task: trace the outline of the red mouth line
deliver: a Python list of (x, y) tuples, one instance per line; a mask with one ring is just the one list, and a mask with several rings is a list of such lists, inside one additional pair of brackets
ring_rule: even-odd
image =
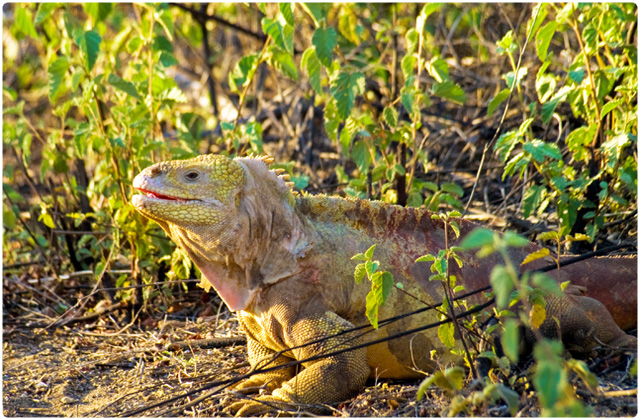
[(165, 195), (150, 191), (139, 188), (135, 188), (150, 197), (159, 199), (175, 201), (187, 201), (184, 199), (178, 198)]

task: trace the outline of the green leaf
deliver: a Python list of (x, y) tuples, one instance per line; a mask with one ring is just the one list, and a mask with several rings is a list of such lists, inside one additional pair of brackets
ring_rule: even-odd
[(270, 45), (266, 57), (266, 61), (273, 67), (291, 79), (295, 81), (298, 79), (298, 75), (297, 68), (293, 59), (292, 55), (279, 47), (275, 45)]
[(355, 102), (356, 95), (364, 93), (365, 87), (365, 79), (364, 74), (357, 72), (352, 73), (342, 72), (338, 74), (336, 79), (331, 82), (330, 90), (331, 94), (336, 100), (338, 113), (339, 117), (344, 120), (348, 117)]
[(332, 6), (332, 3), (301, 3), (302, 8), (311, 16), (314, 22), (316, 27), (318, 27), (322, 21), (326, 21), (328, 13)]
[(364, 255), (367, 260), (371, 260), (372, 257), (376, 247), (376, 244), (373, 244), (364, 254)]
[(545, 157), (549, 157), (555, 160), (559, 160), (563, 157), (558, 147), (555, 143), (548, 143), (538, 139), (534, 139), (529, 142), (525, 143), (523, 149), (527, 152), (537, 161), (541, 163), (543, 162)]
[(295, 26), (295, 22), (292, 7), (293, 6), (289, 3), (279, 3), (279, 9), (287, 24), (291, 26)]
[[(450, 226), (454, 232), (456, 238), (459, 238), (460, 234), (460, 230), (458, 225), (455, 221), (451, 221), (449, 222)], [(455, 254), (454, 256), (453, 256), (460, 267), (463, 266), (460, 264), (462, 264), (461, 260), (459, 260)]]
[(454, 183), (446, 182), (441, 185), (441, 190), (455, 195), (458, 197), (460, 197), (464, 194), (464, 190), (459, 186)]
[(493, 98), (491, 100), (488, 105), (487, 111), (487, 115), (490, 117), (501, 103), (505, 101), (508, 97), (510, 93), (510, 89), (506, 88), (501, 91)]
[(536, 51), (538, 56), (540, 60), (544, 62), (546, 59), (548, 48), (550, 44), (552, 38), (559, 24), (555, 21), (550, 21), (540, 29), (540, 30), (536, 35)]
[(162, 66), (166, 68), (179, 64), (179, 62), (172, 53), (166, 52), (167, 51), (162, 51), (159, 58), (159, 62), (163, 65)]
[(448, 80), (441, 83), (435, 83), (431, 89), (431, 93), (436, 96), (452, 101), (461, 105), (465, 103), (467, 98), (462, 88), (454, 82)]
[(548, 248), (542, 248), (529, 254), (526, 257), (521, 264), (522, 265), (523, 265), (541, 258), (547, 257), (550, 253), (550, 252)]
[(108, 83), (115, 87), (117, 89), (137, 99), (141, 99), (141, 97), (137, 91), (136, 87), (132, 83), (121, 78), (115, 74), (111, 73), (107, 79)]
[(503, 77), (509, 89), (513, 88), (514, 84), (520, 84), (521, 80), (528, 74), (528, 70), (526, 67), (522, 67), (518, 69), (517, 77), (514, 71), (511, 71), (505, 74)]
[(599, 383), (598, 379), (589, 369), (587, 365), (584, 361), (580, 360), (573, 359), (569, 359), (567, 362), (568, 367), (577, 374), (583, 381), (587, 386), (592, 393), (597, 394), (598, 390)]
[(538, 397), (543, 408), (550, 408), (555, 406), (563, 393), (562, 388), (566, 383), (566, 375), (560, 363), (554, 363), (545, 360), (541, 360), (536, 367), (533, 382), (535, 387), (538, 392)]
[(527, 188), (524, 194), (523, 199), (523, 217), (528, 218), (541, 204), (543, 199), (546, 194), (546, 187), (542, 184), (533, 184)]
[(83, 4), (86, 14), (92, 17), (94, 27), (96, 23), (103, 21), (107, 17), (110, 12), (112, 8), (112, 4), (108, 3), (87, 3)]
[(541, 114), (543, 124), (548, 124), (551, 119), (554, 112), (558, 104), (566, 99), (567, 95), (571, 92), (572, 88), (568, 86), (563, 86), (550, 100), (542, 105)]
[(429, 74), (439, 83), (443, 83), (449, 80), (449, 73), (448, 66), (445, 60), (441, 58), (436, 56), (426, 63), (425, 66)]
[(504, 353), (513, 363), (517, 362), (519, 357), (519, 325), (517, 321), (513, 319), (507, 319), (504, 323), (504, 330), (501, 336), (501, 341)]
[(316, 29), (312, 37), (312, 43), (315, 48), (317, 56), (321, 63), (326, 67), (330, 67), (333, 60), (333, 50), (337, 44), (337, 36), (336, 32), (332, 27), (324, 28), (321, 27)]
[(485, 246), (494, 244), (494, 238), (495, 234), (491, 230), (484, 228), (476, 228), (468, 235), (467, 235), (460, 245), (463, 249), (472, 249), (479, 248)]
[(490, 276), (490, 282), (496, 297), (496, 305), (500, 308), (506, 308), (508, 304), (511, 293), (515, 286), (509, 273), (505, 267), (501, 265), (496, 265), (493, 269)]
[(555, 295), (561, 295), (562, 291), (560, 287), (556, 281), (543, 273), (535, 272), (532, 276), (532, 284), (536, 287), (541, 289), (547, 293)]
[(61, 5), (58, 3), (40, 3), (34, 20), (34, 26), (38, 26), (50, 16), (54, 10)]
[(556, 87), (556, 80), (554, 76), (549, 74), (542, 74), (538, 73), (538, 77), (536, 79), (536, 90), (540, 103), (544, 103), (548, 101), (548, 100), (554, 92)]
[(275, 44), (279, 47), (284, 51), (288, 52), (289, 54), (293, 54), (293, 41), (292, 32), (288, 31), (285, 31), (285, 27), (279, 22), (269, 18), (264, 17), (261, 22), (263, 32), (271, 37)]
[(358, 168), (361, 173), (367, 173), (371, 162), (371, 158), (366, 142), (359, 138), (354, 144), (351, 156), (353, 160), (356, 164)]
[(383, 113), (383, 118), (384, 120), (390, 128), (396, 128), (398, 124), (398, 112), (395, 108), (388, 106), (384, 108)]
[(257, 68), (258, 62), (258, 54), (255, 53), (244, 57), (239, 60), (234, 69), (229, 75), (229, 83), (232, 91), (236, 92), (251, 80)]
[(612, 110), (624, 104), (624, 100), (625, 99), (621, 98), (620, 99), (606, 103), (603, 107), (601, 111), (601, 118), (603, 118)]
[(98, 55), (101, 41), (100, 35), (94, 30), (90, 30), (79, 34), (76, 38), (76, 42), (82, 52), (84, 60), (86, 71), (90, 72), (94, 66)]
[(507, 405), (510, 411), (512, 417), (515, 417), (518, 411), (518, 404), (521, 395), (501, 383), (496, 384), (496, 388), (500, 396)]
[(405, 82), (405, 87), (408, 81), (412, 78), (417, 59), (414, 54), (405, 55), (401, 61), (401, 69)]
[(37, 38), (38, 36), (32, 20), (32, 14), (30, 10), (24, 4), (22, 5), (16, 4), (14, 8), (15, 16), (14, 27), (17, 31), (17, 32), (33, 38)]
[(70, 66), (69, 59), (65, 56), (60, 56), (48, 67), (49, 79), (49, 97), (53, 98), (62, 84), (63, 78)]
[(438, 327), (438, 332), (437, 332), (439, 340), (447, 347), (452, 349), (455, 345), (455, 338), (454, 334), (455, 332), (455, 328), (452, 322), (448, 322), (443, 324)]
[(503, 239), (508, 246), (513, 247), (523, 247), (528, 245), (531, 243), (527, 239), (511, 231), (508, 231), (504, 233)]
[(356, 265), (354, 272), (354, 277), (357, 284), (360, 284), (366, 273), (365, 265), (364, 263), (360, 263)]
[(306, 50), (304, 52), (302, 56), (300, 66), (306, 69), (309, 79), (310, 84), (314, 90), (318, 95), (322, 95), (322, 89), (320, 77), (321, 69), (321, 63), (317, 57), (315, 50), (312, 46)]
[(506, 53), (512, 53), (517, 50), (517, 45), (513, 39), (513, 31), (509, 30), (503, 37), (501, 40), (496, 43), (497, 47), (498, 47), (496, 51), (499, 55)]
[(379, 304), (377, 300), (377, 297), (373, 291), (370, 291), (366, 297), (366, 315), (374, 329), (378, 329), (378, 318)]
[(427, 254), (423, 256), (422, 256), (415, 260), (415, 262), (429, 262), (437, 260), (435, 259), (437, 258), (433, 255), (431, 254)]

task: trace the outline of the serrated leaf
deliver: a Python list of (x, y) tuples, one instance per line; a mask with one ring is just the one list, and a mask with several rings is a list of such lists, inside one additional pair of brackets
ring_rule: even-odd
[(449, 80), (439, 83), (434, 83), (431, 89), (431, 93), (436, 96), (449, 100), (458, 104), (463, 105), (466, 101), (466, 96), (462, 88), (454, 82)]
[(365, 258), (369, 260), (371, 260), (372, 257), (376, 247), (376, 244), (373, 244), (364, 254)]
[(606, 103), (603, 107), (600, 114), (600, 115), (602, 119), (606, 115), (612, 110), (616, 108), (624, 103), (624, 99), (620, 97), (620, 99)]
[(64, 77), (70, 66), (69, 59), (65, 56), (60, 56), (48, 67), (49, 79), (49, 97), (53, 98), (61, 85)]
[(549, 45), (554, 34), (559, 24), (555, 21), (550, 21), (540, 29), (536, 35), (536, 51), (538, 56), (540, 60), (544, 62), (546, 58)]
[(538, 139), (534, 139), (524, 144), (523, 149), (527, 152), (537, 161), (541, 163), (543, 162), (545, 157), (548, 157), (557, 160), (559, 160), (563, 157), (558, 147), (555, 143), (548, 143)]
[(332, 6), (332, 3), (300, 3), (300, 5), (312, 18), (316, 27), (318, 27), (322, 21), (327, 19), (328, 13)]
[(449, 81), (449, 73), (448, 66), (445, 60), (439, 57), (433, 57), (431, 60), (426, 62), (425, 67), (430, 75), (438, 82), (441, 83)]
[(412, 77), (416, 63), (417, 59), (414, 54), (405, 55), (401, 61), (401, 69), (405, 82), (405, 86), (408, 80)]
[(331, 27), (323, 28), (319, 27), (314, 32), (312, 39), (312, 43), (315, 48), (317, 56), (321, 63), (326, 67), (330, 67), (333, 60), (333, 50), (337, 44), (337, 35), (335, 30)]
[(298, 79), (298, 74), (296, 65), (291, 54), (275, 45), (271, 45), (268, 49), (266, 56), (266, 61), (273, 67), (291, 79), (295, 81)]
[(371, 157), (366, 143), (361, 138), (355, 142), (352, 150), (351, 157), (361, 173), (368, 173), (371, 161)]
[(501, 336), (501, 341), (504, 353), (513, 363), (517, 362), (519, 357), (519, 326), (517, 322), (513, 319), (507, 319), (504, 324), (504, 330)]
[(342, 72), (331, 82), (330, 90), (331, 95), (335, 98), (339, 117), (344, 120), (348, 117), (354, 105), (356, 96), (363, 93), (365, 89), (365, 79), (364, 74), (357, 72), (352, 73)]
[(91, 30), (79, 34), (76, 39), (76, 42), (82, 52), (84, 58), (85, 68), (89, 73), (94, 66), (99, 52), (101, 40), (102, 40), (99, 34), (95, 30)]
[(551, 119), (554, 112), (558, 104), (566, 99), (567, 95), (571, 92), (572, 88), (568, 86), (563, 86), (550, 100), (542, 105), (541, 114), (543, 124), (548, 124)]
[(314, 47), (311, 47), (305, 50), (301, 59), (301, 67), (306, 69), (309, 79), (310, 84), (314, 90), (318, 95), (322, 95), (322, 89), (320, 77), (321, 69), (322, 64), (317, 57)]
[(546, 193), (546, 187), (541, 184), (534, 184), (529, 186), (525, 192), (523, 198), (523, 217), (528, 218), (540, 205)]
[[(460, 234), (460, 229), (458, 225), (455, 221), (451, 221), (450, 224), (450, 226), (454, 232), (456, 238), (459, 238)], [(457, 260), (459, 265), (462, 263), (459, 260), (459, 258), (456, 258), (456, 262)]]
[(538, 250), (527, 255), (527, 256), (520, 265), (523, 265), (541, 258), (548, 256), (550, 252), (548, 248), (542, 248)]
[(108, 83), (115, 87), (117, 89), (137, 99), (141, 99), (141, 97), (137, 91), (135, 87), (131, 82), (127, 81), (112, 73), (107, 78)]
[(546, 240), (558, 241), (559, 240), (559, 236), (558, 232), (552, 231), (546, 231), (548, 232), (543, 232), (537, 235), (537, 240), (543, 241)]
[(383, 118), (384, 120), (390, 128), (396, 128), (398, 124), (398, 112), (395, 108), (388, 106), (384, 108), (383, 113)]
[(363, 278), (366, 273), (365, 264), (361, 263), (356, 265), (354, 272), (354, 278), (357, 284), (360, 284)]
[(234, 68), (234, 69), (229, 75), (229, 83), (232, 91), (236, 92), (247, 83), (251, 80), (257, 68), (258, 54), (251, 54), (240, 59)]
[(510, 93), (510, 89), (506, 88), (501, 91), (493, 98), (491, 100), (488, 105), (487, 110), (487, 115), (490, 117), (495, 111), (499, 105), (507, 99)]
[(288, 25), (293, 26), (295, 25), (295, 22), (292, 8), (292, 4), (288, 3), (278, 3), (280, 12)]

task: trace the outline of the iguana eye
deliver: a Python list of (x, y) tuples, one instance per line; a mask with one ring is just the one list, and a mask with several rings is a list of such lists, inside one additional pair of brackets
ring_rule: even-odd
[(200, 174), (199, 172), (194, 170), (189, 170), (191, 171), (187, 171), (184, 175), (184, 178), (188, 181), (193, 182), (198, 180), (200, 176)]

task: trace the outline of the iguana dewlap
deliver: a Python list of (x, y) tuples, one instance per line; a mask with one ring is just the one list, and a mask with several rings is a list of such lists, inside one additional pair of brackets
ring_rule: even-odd
[[(164, 162), (148, 167), (135, 178), (133, 186), (144, 194), (133, 196), (133, 204), (140, 213), (157, 222), (178, 245), (185, 250), (231, 310), (236, 311), (248, 337), (248, 358), (253, 367), (281, 350), (276, 365), (334, 351), (438, 321), (436, 311), (430, 311), (398, 321), (361, 337), (355, 332), (335, 337), (336, 333), (368, 323), (365, 316), (366, 296), (370, 287), (366, 281), (357, 286), (353, 277), (355, 263), (349, 258), (376, 243), (375, 259), (411, 294), (430, 304), (442, 301), (442, 286), (437, 282), (428, 282), (430, 263), (415, 263), (416, 258), (446, 248), (442, 222), (432, 220), (427, 211), (370, 201), (320, 196), (295, 197), (284, 180), (267, 167), (266, 158), (230, 158), (205, 154), (194, 159)], [(301, 371), (291, 368), (257, 375), (244, 382), (241, 387), (265, 386), (272, 394), (256, 397), (258, 401), (303, 404), (330, 403), (347, 399), (362, 389), (368, 377), (411, 378), (444, 364), (460, 362), (439, 340), (435, 328), (419, 333), (361, 349), (306, 363)], [(598, 301), (583, 295), (577, 286), (563, 296), (550, 298), (547, 305), (547, 320), (541, 329), (549, 335), (561, 335), (569, 349), (587, 351), (600, 343), (636, 347), (636, 338), (625, 334), (615, 323), (625, 328), (633, 327), (637, 319), (637, 263), (635, 258), (599, 258), (571, 265), (551, 275), (560, 281), (570, 280), (573, 285), (584, 287), (608, 307), (609, 311)], [(459, 282), (469, 291), (488, 285), (491, 268), (503, 262), (496, 256), (478, 260), (472, 253), (465, 253), (463, 269), (453, 268)], [(395, 288), (380, 311), (380, 320), (425, 306)], [(266, 408), (254, 401), (235, 405), (240, 415), (255, 414)], [(539, 246), (531, 244), (524, 248), (511, 250), (511, 259), (518, 264)], [(465, 220), (459, 220), (462, 239), (476, 226)], [(538, 261), (523, 266), (526, 270), (548, 265), (551, 261)], [(470, 303), (482, 303), (484, 296), (475, 296)], [(430, 350), (436, 350), (437, 358), (430, 359)], [(556, 327), (553, 317), (560, 321), (560, 330)]]

